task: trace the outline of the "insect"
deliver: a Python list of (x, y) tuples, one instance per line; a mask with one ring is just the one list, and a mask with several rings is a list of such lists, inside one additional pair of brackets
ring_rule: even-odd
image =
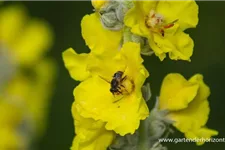
[(123, 76), (123, 72), (121, 71), (117, 71), (113, 76), (113, 78), (110, 83), (111, 85), (110, 91), (113, 95), (117, 95), (122, 94), (122, 89), (120, 88), (125, 88), (122, 84), (122, 82), (126, 79), (126, 75), (124, 78)]

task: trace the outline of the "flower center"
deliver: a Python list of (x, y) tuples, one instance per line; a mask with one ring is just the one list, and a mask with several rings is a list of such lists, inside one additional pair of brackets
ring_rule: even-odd
[(161, 34), (163, 37), (164, 35), (164, 30), (170, 28), (174, 26), (174, 25), (178, 20), (178, 19), (173, 21), (173, 22), (166, 24), (164, 24), (165, 21), (164, 16), (158, 13), (156, 13), (156, 12), (153, 8), (146, 17), (145, 22), (146, 27), (150, 29), (151, 31)]
[(146, 26), (149, 28), (156, 28), (161, 26), (164, 20), (164, 17), (160, 14), (156, 13), (155, 10), (151, 10), (147, 16), (145, 22)]
[(127, 79), (122, 82), (122, 86), (124, 86), (124, 91), (123, 92), (124, 94), (128, 94), (132, 93), (134, 89), (134, 85), (133, 80), (131, 80), (127, 78)]

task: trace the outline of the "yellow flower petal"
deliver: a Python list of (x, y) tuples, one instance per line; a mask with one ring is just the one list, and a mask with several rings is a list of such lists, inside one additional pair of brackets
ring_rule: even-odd
[[(157, 34), (153, 34), (153, 39), (158, 48), (160, 48), (160, 51), (161, 49), (164, 53), (172, 51), (174, 48), (175, 50), (175, 45), (167, 38), (163, 38), (161, 35)], [(154, 48), (153, 50), (155, 50)]]
[(162, 48), (157, 45), (159, 44), (155, 42), (153, 36), (152, 34), (152, 36), (148, 38), (148, 41), (150, 46), (152, 50), (154, 50), (155, 55), (158, 57), (159, 57), (159, 58), (162, 62), (166, 57), (166, 53), (161, 49)]
[(143, 13), (141, 11), (137, 12), (139, 13), (138, 15), (135, 11), (137, 6), (133, 5), (135, 6), (133, 7), (127, 11), (127, 12), (124, 17), (124, 22), (126, 26), (131, 27), (133, 27), (136, 23), (137, 25), (137, 21), (136, 20), (140, 19), (144, 19), (141, 17)]
[(146, 37), (149, 35), (149, 31), (146, 27), (145, 22), (145, 18), (147, 13), (145, 12), (147, 11), (154, 7), (156, 1), (145, 1), (144, 3), (139, 1), (135, 1), (134, 4), (135, 4), (134, 7), (127, 11), (126, 15), (125, 16), (124, 21), (125, 25), (131, 28), (131, 32), (132, 32), (138, 35)]
[(104, 126), (106, 124), (101, 121), (96, 121), (90, 118), (83, 118), (77, 111), (76, 106), (77, 105), (73, 104), (72, 109), (72, 113), (75, 120), (75, 127), (76, 135), (74, 139), (73, 144), (71, 148), (71, 150), (106, 150), (107, 148), (112, 142), (115, 136), (115, 133), (111, 131), (107, 131)]
[(140, 7), (138, 8), (142, 10), (144, 14), (148, 14), (153, 8), (154, 10), (156, 6), (157, 8), (158, 2), (156, 1), (137, 1), (136, 4)]
[(98, 10), (105, 5), (108, 1), (109, 0), (91, 0), (92, 4), (93, 7), (97, 10)]
[(169, 116), (171, 119), (175, 121), (174, 126), (179, 130), (184, 133), (194, 131), (192, 130), (197, 130), (206, 124), (206, 122), (207, 122), (210, 109), (209, 108), (209, 104), (207, 100), (203, 101), (197, 100), (193, 100), (186, 109), (178, 111), (179, 112), (171, 112)]
[(172, 111), (177, 110), (181, 110), (188, 107), (188, 105), (195, 97), (198, 91), (199, 87), (199, 85), (195, 83), (191, 83), (186, 80), (182, 75), (174, 73), (174, 74), (171, 73), (166, 76), (163, 81), (160, 93), (160, 101), (159, 103), (160, 109), (167, 109)]
[(33, 20), (29, 22), (29, 23), (24, 29), (21, 33), (21, 34), (14, 43), (12, 47), (11, 48), (13, 52), (12, 52), (19, 63), (23, 65), (32, 65), (38, 62), (40, 59), (44, 54), (44, 52), (48, 50), (52, 44), (52, 33), (48, 24), (47, 23), (40, 20)]
[(31, 85), (31, 81), (27, 78), (25, 77), (21, 74), (17, 74), (16, 73), (15, 78), (12, 79), (5, 88), (4, 90), (6, 97), (8, 97), (14, 103), (22, 106), (25, 103), (26, 106), (28, 100), (30, 99), (29, 94), (30, 93), (32, 89)]
[(131, 42), (128, 42), (122, 45), (124, 46), (121, 49), (121, 54), (124, 58), (126, 65), (126, 70), (125, 74), (130, 75), (133, 77), (134, 83), (136, 87), (136, 89), (140, 89), (142, 86), (145, 80), (149, 75), (148, 71), (145, 68), (142, 64), (143, 62), (143, 60), (140, 55), (140, 44), (135, 43)]
[(3, 42), (6, 46), (10, 46), (16, 41), (14, 40), (18, 40), (18, 36), (21, 32), (27, 20), (26, 11), (26, 10), (23, 6), (19, 5), (11, 5), (13, 6), (8, 6), (4, 8), (1, 9), (0, 14), (0, 42)]
[(14, 104), (12, 100), (10, 103), (10, 98), (8, 97), (1, 97), (0, 102), (0, 108), (1, 112), (0, 117), (0, 129), (7, 127), (9, 127), (16, 128), (19, 124), (23, 115), (22, 107), (21, 107), (15, 103)]
[[(186, 138), (194, 139), (198, 139), (197, 140), (196, 144), (198, 145), (202, 145), (203, 144), (213, 136), (214, 136), (218, 135), (218, 131), (210, 129), (203, 127), (196, 131), (190, 132), (185, 133)], [(205, 139), (206, 141), (204, 141)]]
[(118, 100), (120, 101), (115, 102), (115, 98), (109, 90), (111, 85), (99, 77), (93, 77), (86, 80), (76, 87), (74, 91), (74, 95), (76, 100), (75, 104), (78, 111), (83, 117), (88, 118), (88, 117), (93, 118), (96, 120), (100, 120), (106, 123), (106, 130), (113, 130), (120, 135), (124, 135), (128, 133), (133, 133), (139, 127), (140, 119), (145, 119), (148, 115), (148, 109), (142, 97), (141, 93), (135, 93), (126, 97), (126, 98), (122, 96), (123, 100)]
[(98, 13), (92, 13), (94, 14), (84, 16), (81, 23), (82, 31), (82, 35), (85, 40), (86, 43), (89, 47), (93, 53), (100, 54), (105, 51), (107, 51), (106, 52), (119, 50), (120, 44), (122, 37), (122, 31), (111, 31), (104, 28), (101, 23), (100, 18)]
[(92, 55), (93, 56), (89, 57), (89, 62), (87, 66), (88, 70), (93, 75), (97, 75), (105, 79), (109, 82), (111, 81), (113, 75), (118, 71), (125, 71), (126, 67), (125, 59), (119, 54), (119, 50), (117, 53), (118, 54), (112, 55), (107, 53), (103, 53), (97, 57)]
[(198, 88), (197, 92), (198, 93), (194, 92), (195, 96), (192, 101), (192, 102), (188, 104), (188, 107), (184, 109), (177, 112), (172, 112), (171, 114), (171, 118), (177, 122), (174, 125), (182, 132), (187, 132), (198, 129), (205, 125), (208, 119), (209, 111), (210, 111), (209, 104), (207, 100), (208, 97), (210, 93), (210, 91), (207, 85), (203, 82), (203, 78), (202, 75), (198, 74), (196, 74), (188, 81), (193, 84), (198, 84), (199, 90)]
[(0, 131), (0, 136), (1, 134), (0, 141), (0, 149), (4, 150), (9, 149), (25, 149), (28, 144), (28, 140), (27, 140), (23, 137), (17, 133), (17, 130), (10, 128), (1, 128)]
[(155, 53), (155, 55), (159, 57), (161, 61), (166, 57), (166, 53), (176, 49), (175, 45), (167, 38), (161, 37), (161, 35), (154, 33), (150, 35), (152, 36), (150, 37), (148, 37), (148, 39), (150, 46)]
[(171, 49), (173, 50), (169, 52), (169, 55), (170, 59), (175, 60), (185, 60), (190, 61), (190, 57), (191, 57), (193, 53), (194, 43), (193, 41), (188, 34), (186, 34), (183, 32), (177, 32), (175, 35), (170, 37), (171, 42), (174, 44), (174, 49)]
[(156, 56), (158, 56), (162, 61), (165, 57), (165, 55), (168, 51), (170, 59), (175, 60), (187, 60), (189, 61), (193, 53), (194, 44), (193, 40), (189, 37), (189, 35), (182, 32), (178, 32), (173, 35), (174, 36), (162, 37), (161, 35), (153, 33), (152, 37), (147, 38), (149, 39), (149, 43), (152, 49), (153, 50), (154, 50)]
[(130, 60), (130, 63), (132, 63), (131, 66), (135, 65), (138, 66), (141, 64), (142, 64), (143, 60), (141, 57), (140, 52), (140, 44), (135, 43), (131, 42), (126, 42), (128, 43), (123, 44), (123, 46), (120, 51), (121, 51), (122, 55), (126, 57), (127, 60)]
[(71, 48), (70, 48), (63, 52), (63, 60), (65, 64), (65, 65), (69, 72), (71, 77), (75, 80), (79, 80), (80, 81), (84, 80), (90, 76), (90, 72), (87, 69), (88, 60), (89, 55), (84, 53), (80, 54), (78, 54)]
[(203, 80), (203, 76), (201, 74), (197, 74), (193, 76), (189, 79), (189, 82), (195, 83), (199, 84), (199, 89), (197, 94), (195, 98), (196, 99), (202, 100), (206, 100), (209, 96), (210, 95), (210, 91), (209, 87), (205, 84)]
[(182, 31), (188, 28), (195, 28), (198, 23), (198, 6), (194, 0), (182, 1), (172, 1), (162, 0), (157, 4), (156, 11), (158, 12), (165, 17), (165, 23), (170, 23), (177, 19), (178, 19), (178, 23), (180, 26), (180, 31)]

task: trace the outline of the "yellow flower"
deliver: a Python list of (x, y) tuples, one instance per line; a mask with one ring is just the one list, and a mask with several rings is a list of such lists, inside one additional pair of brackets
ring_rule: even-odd
[[(27, 144), (28, 144), (26, 140), (30, 138), (29, 137), (25, 137), (21, 131), (20, 133), (20, 127), (22, 124), (24, 119), (28, 116), (26, 112), (26, 108), (22, 99), (27, 96), (27, 85), (21, 84), (18, 87), (18, 82), (15, 81), (17, 80), (13, 80), (13, 81), (8, 83), (8, 86), (5, 86), (3, 91), (1, 88), (0, 95), (1, 93), (0, 106), (1, 111), (0, 118), (0, 134), (2, 135), (0, 138), (0, 149), (26, 149)], [(17, 90), (14, 89), (16, 88)]]
[(105, 5), (108, 1), (109, 0), (91, 0), (93, 7), (97, 10), (98, 10)]
[(18, 131), (18, 127), (21, 123), (22, 118), (24, 114), (24, 110), (23, 112), (24, 107), (21, 107), (21, 105), (19, 105), (13, 102), (12, 99), (5, 99), (1, 94), (0, 103), (0, 111), (1, 109), (0, 118), (0, 150), (13, 149), (25, 149), (26, 143), (25, 139)]
[[(42, 135), (45, 129), (47, 123), (46, 119), (48, 111), (48, 107), (52, 89), (55, 72), (55, 64), (50, 60), (43, 60), (35, 67), (33, 67), (35, 75), (30, 78), (23, 74), (19, 73), (14, 76), (4, 87), (0, 92), (1, 96), (0, 103), (0, 108), (1, 112), (0, 117), (0, 130), (5, 133), (5, 129), (9, 130), (11, 138), (9, 136), (8, 140), (9, 144), (14, 138), (18, 137), (19, 142), (23, 138), (27, 140), (29, 139), (33, 139)], [(20, 145), (24, 145), (28, 146), (29, 142), (27, 143), (19, 143)], [(5, 138), (3, 142), (8, 142)], [(32, 136), (28, 133), (32, 132)], [(22, 124), (24, 126), (21, 129)], [(15, 148), (19, 150), (19, 147)], [(25, 149), (24, 147), (20, 149)]]
[[(20, 125), (21, 125), (23, 121), (28, 122), (28, 129), (33, 126), (36, 127), (32, 129), (33, 136), (36, 137), (42, 135), (45, 129), (47, 121), (48, 106), (50, 102), (50, 98), (52, 91), (53, 82), (55, 78), (55, 71), (56, 73), (55, 65), (53, 61), (48, 59), (43, 60), (33, 68), (35, 70), (32, 70), (34, 74), (29, 78), (25, 75), (20, 73), (16, 74), (4, 87), (1, 92), (0, 107), (2, 111), (0, 116), (0, 120), (1, 124), (0, 129), (6, 126), (12, 126), (12, 129), (18, 129)], [(28, 138), (34, 138), (32, 137), (25, 137)]]
[[(159, 108), (162, 110), (169, 110), (169, 114), (168, 116), (170, 119), (175, 121), (174, 126), (179, 130), (184, 133), (187, 138), (209, 138), (218, 134), (216, 130), (209, 129), (205, 126), (207, 122), (209, 113), (210, 112), (209, 103), (207, 99), (210, 94), (210, 90), (208, 86), (204, 83), (202, 75), (198, 74), (195, 75), (188, 80), (185, 79), (182, 75), (175, 73), (171, 73), (166, 76), (163, 81), (161, 88), (159, 100)], [(203, 144), (203, 142), (197, 142), (197, 146)]]
[(121, 42), (122, 36), (122, 30), (118, 31), (112, 31), (103, 27), (100, 20), (100, 14), (97, 12), (96, 12), (89, 15), (85, 15), (82, 20), (81, 23), (82, 35), (86, 43), (90, 49), (94, 52), (99, 54), (100, 53), (106, 50), (119, 50)]
[(17, 133), (16, 129), (12, 129), (8, 127), (4, 128), (1, 128), (0, 131), (0, 136), (1, 134), (0, 141), (0, 149), (2, 150), (15, 149), (13, 150), (19, 149), (23, 149), (23, 150), (27, 149), (26, 145), (28, 140), (24, 139), (22, 136)]
[(72, 112), (75, 122), (74, 120), (75, 130), (76, 136), (75, 137), (72, 145), (71, 150), (106, 150), (107, 148), (112, 142), (115, 136), (115, 134), (113, 131), (109, 131), (105, 129), (105, 123), (104, 123), (101, 121), (97, 121), (91, 118), (85, 118), (80, 115), (76, 108), (75, 104), (74, 102), (72, 108)]
[(170, 59), (176, 60), (180, 59), (189, 61), (192, 54), (194, 45), (193, 41), (188, 34), (184, 33), (183, 31), (188, 28), (193, 28), (197, 26), (198, 20), (198, 5), (193, 0), (185, 1), (171, 1), (163, 0), (159, 1), (134, 1), (134, 7), (128, 11), (124, 19), (125, 26), (131, 27), (131, 31), (133, 33), (147, 38), (150, 46), (153, 51), (154, 51), (156, 56), (158, 56), (161, 61), (166, 57), (166, 53), (170, 53), (169, 54)]
[[(139, 126), (140, 121), (146, 118), (149, 113), (148, 108), (142, 96), (141, 88), (145, 80), (149, 75), (147, 71), (142, 64), (143, 60), (140, 56), (140, 45), (135, 43), (127, 42), (129, 43), (124, 44), (120, 51), (116, 51), (116, 50), (103, 53), (100, 55), (95, 55), (91, 53), (86, 55), (82, 54), (77, 54), (70, 49), (69, 49), (63, 53), (63, 58), (66, 66), (70, 73), (72, 77), (77, 80), (81, 80), (81, 75), (85, 76), (84, 81), (77, 86), (74, 91), (74, 96), (76, 100), (74, 106), (77, 110), (80, 115), (85, 118), (91, 118), (95, 120), (99, 120), (106, 123), (105, 128), (108, 130), (113, 130), (120, 135), (124, 135), (128, 133), (133, 133)], [(114, 93), (114, 96), (110, 91), (110, 83), (113, 78), (112, 76), (116, 73), (119, 71), (123, 73), (121, 79), (124, 78), (119, 84), (120, 90)], [(85, 56), (87, 58), (80, 59)]]
[(55, 63), (51, 60), (43, 59), (44, 54), (50, 47), (52, 43), (52, 32), (48, 25), (42, 20), (28, 18), (25, 7), (18, 5), (1, 7), (0, 14), (0, 66), (1, 70), (0, 81), (0, 108), (1, 112), (0, 117), (0, 133), (4, 139), (0, 139), (0, 148), (9, 149), (27, 149), (31, 140), (42, 134), (46, 122), (47, 110), (49, 103), (53, 82), (55, 75)]
[(22, 116), (24, 115), (22, 109), (21, 110), (21, 106), (18, 105), (9, 100), (4, 99), (3, 95), (2, 97), (1, 95), (0, 104), (0, 108), (1, 112), (0, 117), (0, 129), (7, 128), (5, 127), (10, 128), (16, 128), (20, 123)]
[(45, 22), (41, 20), (37, 19), (29, 19), (27, 15), (26, 14), (26, 10), (23, 6), (15, 5), (11, 5), (13, 6), (8, 6), (1, 9), (0, 12), (0, 48), (6, 51), (11, 58), (10, 59), (15, 63), (21, 65), (31, 66), (38, 62), (45, 52), (49, 49), (52, 44), (52, 33), (48, 24)]

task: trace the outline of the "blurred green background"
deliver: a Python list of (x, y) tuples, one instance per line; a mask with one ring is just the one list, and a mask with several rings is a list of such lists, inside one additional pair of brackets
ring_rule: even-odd
[[(180, 61), (172, 61), (168, 59), (162, 62), (154, 56), (148, 57), (144, 57), (145, 61), (144, 63), (150, 73), (150, 77), (148, 80), (151, 84), (153, 95), (149, 105), (152, 107), (156, 98), (153, 98), (158, 95), (161, 83), (164, 77), (167, 73), (176, 72), (183, 74), (187, 79), (196, 73), (200, 73), (204, 75), (204, 79), (211, 89), (211, 94), (209, 98), (211, 111), (207, 125), (208, 127), (219, 131), (219, 137), (225, 137), (225, 70), (225, 2), (197, 2), (200, 8), (199, 17), (200, 21), (196, 29), (186, 30), (195, 41), (194, 55), (191, 58), (191, 63)], [(71, 105), (73, 101), (73, 97), (72, 93), (73, 89), (78, 83), (71, 79), (62, 61), (61, 53), (67, 48), (72, 47), (79, 52), (87, 52), (89, 51), (81, 35), (80, 21), (85, 14), (89, 14), (93, 12), (93, 7), (91, 6), (91, 2), (86, 1), (86, 2), (79, 1), (75, 2), (58, 2), (6, 2), (4, 5), (15, 3), (22, 3), (29, 9), (30, 16), (43, 18), (50, 23), (55, 33), (55, 43), (49, 54), (56, 59), (58, 68), (58, 76), (54, 94), (52, 100), (52, 105), (50, 106), (49, 123), (46, 133), (42, 139), (36, 144), (38, 145), (37, 150), (65, 150), (70, 148), (74, 134), (73, 120), (71, 114)], [(168, 145), (169, 150), (177, 150), (181, 149), (186, 150), (209, 150), (213, 149), (218, 150), (225, 150), (225, 143), (207, 143), (204, 145), (199, 147), (192, 143), (180, 143), (176, 144), (172, 143), (167, 143), (164, 145)], [(171, 135), (171, 137), (184, 137), (177, 130), (175, 134)]]

